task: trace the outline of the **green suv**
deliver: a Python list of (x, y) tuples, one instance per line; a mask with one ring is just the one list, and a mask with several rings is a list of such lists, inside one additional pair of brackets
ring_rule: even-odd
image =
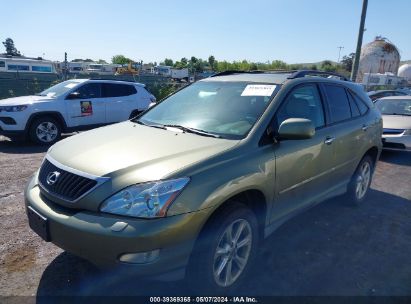
[(132, 120), (82, 133), (63, 140), (50, 148), (40, 168), (29, 181), (25, 191), (26, 206), (30, 227), (45, 240), (103, 267), (118, 267), (142, 276), (163, 279), (188, 277), (215, 291), (224, 291), (236, 287), (246, 275), (258, 253), (259, 243), (290, 217), (329, 198), (346, 193), (347, 200), (359, 203), (365, 199), (381, 149), (382, 119), (378, 111), (359, 85), (324, 72), (298, 71), (294, 72), (224, 72), (187, 86)]

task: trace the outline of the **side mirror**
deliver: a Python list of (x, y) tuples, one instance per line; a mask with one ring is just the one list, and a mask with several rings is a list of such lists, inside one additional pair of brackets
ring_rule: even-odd
[(315, 128), (311, 120), (302, 118), (290, 118), (282, 122), (278, 130), (278, 134), (281, 139), (291, 139), (295, 140), (304, 139), (309, 139), (315, 135)]
[(73, 92), (69, 94), (68, 94), (66, 98), (67, 100), (78, 99), (80, 98), (80, 93), (78, 92)]

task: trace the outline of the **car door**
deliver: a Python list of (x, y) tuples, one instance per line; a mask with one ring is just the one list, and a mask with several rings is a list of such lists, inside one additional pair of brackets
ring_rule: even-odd
[(101, 83), (86, 83), (67, 96), (65, 101), (66, 101), (67, 110), (71, 127), (86, 127), (92, 125), (106, 124), (106, 115), (105, 102), (101, 95)]
[(286, 140), (280, 139), (275, 146), (276, 176), (276, 196), (271, 215), (273, 221), (291, 214), (298, 211), (306, 205), (316, 202), (329, 191), (333, 184), (330, 178), (332, 174), (332, 167), (333, 145), (328, 141), (330, 138), (330, 133), (326, 125), (325, 112), (322, 98), (317, 85), (313, 83), (298, 86), (291, 90), (277, 112), (274, 119), (277, 129), (283, 121), (289, 118), (303, 118), (310, 119), (313, 123), (316, 129), (315, 134), (312, 138), (300, 140)]
[(102, 90), (103, 96), (106, 101), (106, 112), (107, 122), (111, 123), (123, 121), (129, 119), (132, 112), (137, 109), (137, 90), (134, 85), (130, 84), (103, 83)]
[[(358, 108), (357, 104), (353, 99), (358, 98), (355, 94), (347, 90), (344, 86), (335, 84), (323, 84), (322, 87), (326, 96), (329, 119), (329, 128), (335, 150), (333, 156), (333, 167), (335, 183), (343, 184), (349, 181), (364, 152), (364, 147), (367, 143), (366, 138), (367, 131), (369, 127), (369, 123), (363, 114), (365, 113), (363, 108)], [(363, 107), (367, 107), (360, 101), (359, 101)]]

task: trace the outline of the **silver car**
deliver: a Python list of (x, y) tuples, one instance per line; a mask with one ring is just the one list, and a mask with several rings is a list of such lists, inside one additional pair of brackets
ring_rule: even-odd
[(382, 137), (384, 149), (395, 150), (402, 150), (411, 151), (411, 96), (393, 96), (379, 99), (376, 103), (377, 108), (380, 110), (383, 118), (383, 133)]

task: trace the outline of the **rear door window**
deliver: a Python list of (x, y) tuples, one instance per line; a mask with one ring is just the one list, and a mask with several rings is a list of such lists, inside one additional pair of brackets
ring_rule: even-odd
[(340, 86), (325, 84), (324, 86), (327, 97), (330, 114), (331, 123), (337, 123), (351, 118), (351, 111), (348, 98), (344, 88)]
[(118, 97), (129, 96), (137, 93), (137, 91), (134, 85), (120, 84), (108, 83), (104, 83), (103, 86), (103, 97)]

